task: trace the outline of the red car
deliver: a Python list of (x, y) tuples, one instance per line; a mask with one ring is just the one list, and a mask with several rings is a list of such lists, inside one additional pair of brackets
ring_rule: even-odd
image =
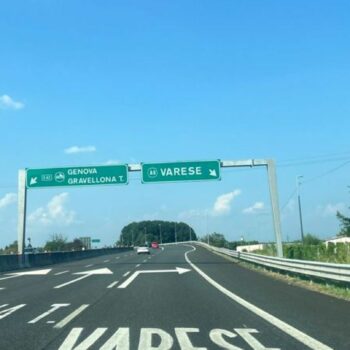
[(159, 249), (159, 244), (156, 242), (152, 242), (151, 245), (151, 247), (155, 249)]

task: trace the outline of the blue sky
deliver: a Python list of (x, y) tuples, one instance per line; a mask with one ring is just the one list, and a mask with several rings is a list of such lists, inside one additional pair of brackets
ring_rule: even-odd
[[(349, 214), (349, 164), (344, 164), (350, 157), (349, 139), (350, 115), (350, 5), (348, 1), (109, 1), (53, 1), (34, 0), (5, 2), (1, 4), (0, 25), (0, 247), (16, 239), (17, 210), (16, 199), (18, 169), (101, 164), (113, 161), (124, 163), (188, 160), (274, 158), (277, 166), (284, 239), (296, 239), (299, 235), (296, 199), (294, 193), (296, 175), (304, 175), (305, 184), (301, 188), (305, 230), (323, 237), (334, 236), (340, 228), (334, 214), (337, 209)], [(223, 171), (221, 182), (156, 185), (140, 185), (140, 174), (133, 174), (129, 186), (32, 190), (28, 194), (28, 233), (35, 245), (41, 245), (53, 233), (59, 232), (70, 238), (87, 235), (100, 238), (103, 245), (115, 242), (122, 227), (131, 220), (154, 219), (182, 220), (192, 224), (199, 235), (214, 231), (223, 232), (228, 239), (239, 239), (242, 235), (247, 239), (274, 240), (265, 169), (233, 169)], [(204, 213), (213, 211), (216, 203), (224, 203), (224, 210), (206, 218)], [(71, 147), (76, 147), (76, 153), (64, 152)]]

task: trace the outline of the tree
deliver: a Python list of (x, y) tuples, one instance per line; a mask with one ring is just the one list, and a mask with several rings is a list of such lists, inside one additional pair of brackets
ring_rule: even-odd
[(341, 230), (338, 234), (338, 236), (346, 236), (350, 237), (350, 217), (346, 217), (346, 216), (342, 214), (338, 211), (336, 215), (338, 219), (340, 222)]
[[(223, 234), (218, 233), (214, 232), (215, 233), (209, 234), (209, 241), (210, 245), (212, 245), (216, 247), (226, 247), (228, 243)], [(201, 240), (206, 243), (208, 242), (208, 234), (201, 239)]]
[(6, 245), (3, 251), (4, 254), (17, 254), (18, 252), (18, 243), (16, 239), (14, 242), (7, 246)]
[(54, 234), (51, 236), (51, 240), (47, 241), (44, 247), (44, 250), (47, 251), (53, 252), (56, 251), (62, 251), (66, 250), (66, 248), (67, 238), (65, 237), (61, 234)]
[(154, 241), (165, 243), (187, 241), (191, 238), (194, 240), (198, 240), (196, 234), (192, 227), (185, 223), (181, 222), (175, 222), (156, 220), (151, 221), (133, 222), (123, 227), (118, 244), (130, 246), (133, 245), (140, 245)]
[(313, 235), (309, 233), (304, 236), (304, 242), (302, 242), (306, 245), (317, 245), (321, 243), (322, 241), (314, 235)]

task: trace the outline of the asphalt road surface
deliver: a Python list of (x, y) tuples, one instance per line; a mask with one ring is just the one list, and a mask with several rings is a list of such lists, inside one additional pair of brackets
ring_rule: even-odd
[(41, 268), (0, 275), (0, 349), (38, 349), (82, 350), (86, 349), (117, 350), (151, 350), (181, 349), (185, 350), (248, 349), (260, 350), (267, 349), (313, 349), (317, 350), (336, 349), (350, 350), (350, 303), (307, 290), (270, 278), (231, 262), (200, 247), (191, 245), (178, 245), (151, 250), (151, 255), (138, 255), (133, 251)]

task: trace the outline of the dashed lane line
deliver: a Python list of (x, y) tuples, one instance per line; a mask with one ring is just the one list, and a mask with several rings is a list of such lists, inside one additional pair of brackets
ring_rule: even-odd
[(109, 287), (109, 289), (114, 287), (119, 281), (116, 281), (107, 286), (108, 289)]
[(89, 304), (83, 304), (69, 315), (62, 320), (53, 327), (57, 329), (59, 329), (64, 327), (81, 313), (88, 307), (89, 307)]
[(54, 275), (58, 276), (56, 275), (61, 275), (69, 272), (69, 270), (64, 270), (66, 271), (62, 271), (54, 274)]
[(130, 273), (130, 271), (129, 271), (125, 273), (124, 272), (123, 277), (124, 277), (128, 276)]

